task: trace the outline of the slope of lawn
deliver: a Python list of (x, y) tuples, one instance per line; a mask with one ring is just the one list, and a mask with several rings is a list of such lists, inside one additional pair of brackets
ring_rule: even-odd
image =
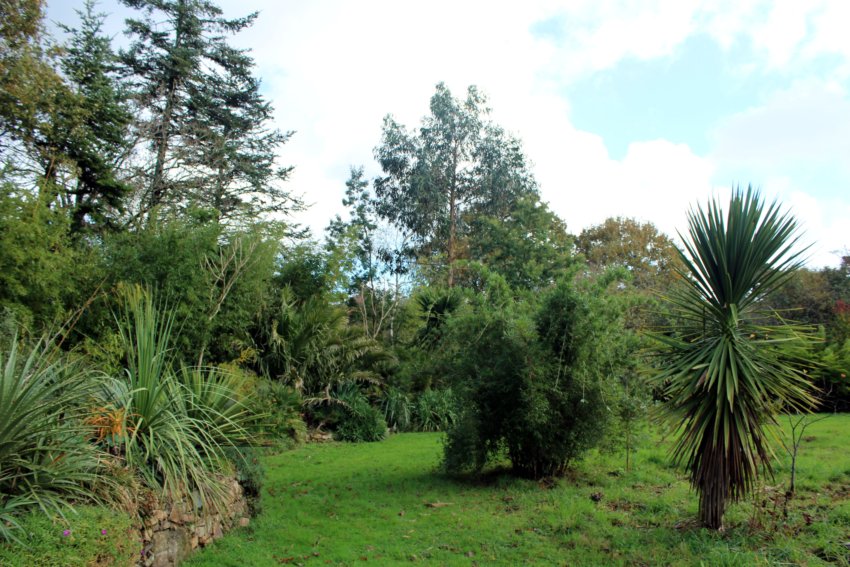
[(504, 565), (850, 565), (850, 415), (837, 415), (810, 426), (801, 445), (798, 466), (798, 493), (783, 512), (790, 460), (779, 453), (775, 479), (762, 488), (757, 499), (730, 507), (724, 533), (712, 533), (694, 526), (697, 501), (682, 473), (668, 466), (667, 447), (656, 435), (644, 440), (631, 471), (625, 472), (623, 454), (591, 454), (566, 478), (543, 482), (513, 479), (495, 470), (478, 481), (454, 481), (436, 472), (441, 453), (440, 434), (396, 434), (384, 442), (368, 444), (314, 444), (268, 458), (262, 513), (250, 527), (233, 532), (186, 563), (195, 566), (353, 565), (357, 564)]

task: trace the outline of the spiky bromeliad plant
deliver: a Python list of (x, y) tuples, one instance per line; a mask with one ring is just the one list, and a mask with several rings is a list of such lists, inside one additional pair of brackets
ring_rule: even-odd
[(766, 435), (777, 407), (806, 410), (812, 402), (802, 369), (784, 354), (787, 343), (804, 340), (799, 327), (772, 325), (763, 299), (785, 283), (804, 260), (796, 246), (799, 239), (796, 221), (775, 202), (766, 207), (758, 192), (749, 187), (746, 191), (734, 190), (726, 216), (715, 200), (689, 213), (689, 238), (683, 238), (685, 251), (680, 253), (683, 264), (680, 273), (683, 285), (668, 295), (676, 321), (671, 333), (657, 335), (664, 345), (665, 368), (660, 377), (668, 383), (666, 415), (679, 430), (672, 458), (689, 469), (692, 486), (699, 492), (699, 518), (705, 527), (720, 530), (726, 505), (750, 493), (760, 471), (770, 474), (770, 448)]

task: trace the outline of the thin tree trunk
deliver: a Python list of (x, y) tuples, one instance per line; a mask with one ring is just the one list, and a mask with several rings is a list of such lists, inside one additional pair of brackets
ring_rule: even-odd
[(176, 81), (173, 77), (169, 79), (168, 90), (165, 107), (160, 122), (155, 143), (157, 148), (154, 170), (151, 182), (151, 189), (150, 208), (152, 209), (161, 204), (165, 190), (164, 175), (164, 170), (169, 142), (170, 123), (174, 105), (174, 93)]
[(455, 248), (456, 228), (457, 202), (457, 171), (458, 149), (456, 144), (453, 153), (452, 174), (450, 188), (450, 201), (449, 205), (450, 219), (450, 227), (447, 251), (447, 258), (449, 271), (448, 274), (448, 287), (452, 288), (454, 284), (454, 264)]
[(791, 474), (789, 490), (789, 494), (792, 495), (795, 493), (796, 469), (797, 451), (798, 447), (795, 443), (791, 464)]
[[(151, 184), (150, 208), (153, 209), (163, 201), (165, 189), (165, 165), (170, 138), (172, 116), (174, 111), (176, 90), (178, 81), (174, 70), (171, 70), (167, 81), (165, 95), (166, 99), (165, 106), (162, 113), (155, 143), (156, 147), (156, 157)], [(181, 12), (176, 21), (174, 47), (175, 52), (180, 46), (183, 26)]]

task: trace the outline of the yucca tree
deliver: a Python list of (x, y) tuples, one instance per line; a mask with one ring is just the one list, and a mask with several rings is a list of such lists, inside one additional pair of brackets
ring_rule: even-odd
[(812, 401), (802, 368), (786, 355), (788, 343), (806, 339), (799, 327), (772, 325), (763, 300), (786, 282), (803, 261), (796, 221), (775, 202), (766, 207), (757, 190), (734, 190), (725, 216), (715, 199), (689, 213), (689, 238), (684, 238), (684, 252), (680, 251), (683, 266), (679, 271), (683, 285), (668, 295), (676, 322), (670, 332), (656, 335), (664, 345), (664, 369), (660, 377), (668, 384), (666, 414), (679, 433), (673, 451), (673, 460), (688, 467), (692, 486), (699, 492), (699, 519), (707, 528), (720, 529), (727, 503), (750, 493), (760, 472), (770, 473), (771, 451), (766, 434), (777, 407), (806, 411)]

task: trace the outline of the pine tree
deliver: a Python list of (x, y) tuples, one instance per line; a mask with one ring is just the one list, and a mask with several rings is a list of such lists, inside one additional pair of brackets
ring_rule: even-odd
[(142, 11), (144, 18), (127, 20), (127, 34), (134, 38), (128, 50), (121, 55), (128, 68), (140, 115), (140, 137), (148, 144), (150, 169), (146, 170), (142, 213), (162, 206), (173, 209), (197, 206), (216, 209), (222, 217), (246, 216), (274, 210), (282, 210), (293, 203), (279, 185), (290, 170), (276, 166), (276, 150), (289, 137), (268, 127), (272, 109), (259, 94), (257, 81), (252, 76), (253, 61), (246, 53), (227, 44), (226, 37), (250, 26), (257, 13), (234, 19), (223, 18), (221, 9), (208, 0), (121, 0), (125, 5)]
[(132, 120), (125, 92), (117, 78), (117, 58), (111, 47), (110, 38), (102, 34), (102, 25), (106, 15), (95, 11), (95, 0), (86, 0), (84, 11), (78, 11), (80, 18), (79, 30), (62, 26), (71, 36), (65, 47), (61, 68), (77, 96), (76, 120), (65, 122), (66, 127), (57, 132), (65, 155), (76, 164), (77, 178), (69, 192), (72, 199), (72, 230), (78, 231), (89, 225), (107, 227), (114, 223), (116, 214), (121, 212), (129, 190), (128, 184), (120, 178), (116, 169), (130, 149), (129, 127)]
[(181, 162), (187, 169), (192, 169), (194, 186), (188, 189), (191, 201), (214, 209), (223, 221), (238, 221), (273, 212), (285, 212), (301, 205), (280, 184), (287, 179), (292, 168), (277, 166), (277, 149), (292, 136), (269, 127), (273, 111), (271, 106), (259, 93), (260, 82), (252, 75), (253, 61), (244, 51), (222, 46), (217, 55), (220, 69), (210, 72), (204, 81), (190, 84), (189, 90), (187, 130), (193, 134), (182, 149)]
[(60, 101), (68, 97), (67, 87), (54, 69), (54, 53), (46, 38), (43, 27), (44, 3), (40, 0), (9, 0), (3, 2), (0, 14), (0, 153), (4, 176), (27, 177), (27, 183), (32, 181), (32, 173), (47, 176), (56, 160), (56, 152), (52, 145), (53, 140), (52, 131)]

